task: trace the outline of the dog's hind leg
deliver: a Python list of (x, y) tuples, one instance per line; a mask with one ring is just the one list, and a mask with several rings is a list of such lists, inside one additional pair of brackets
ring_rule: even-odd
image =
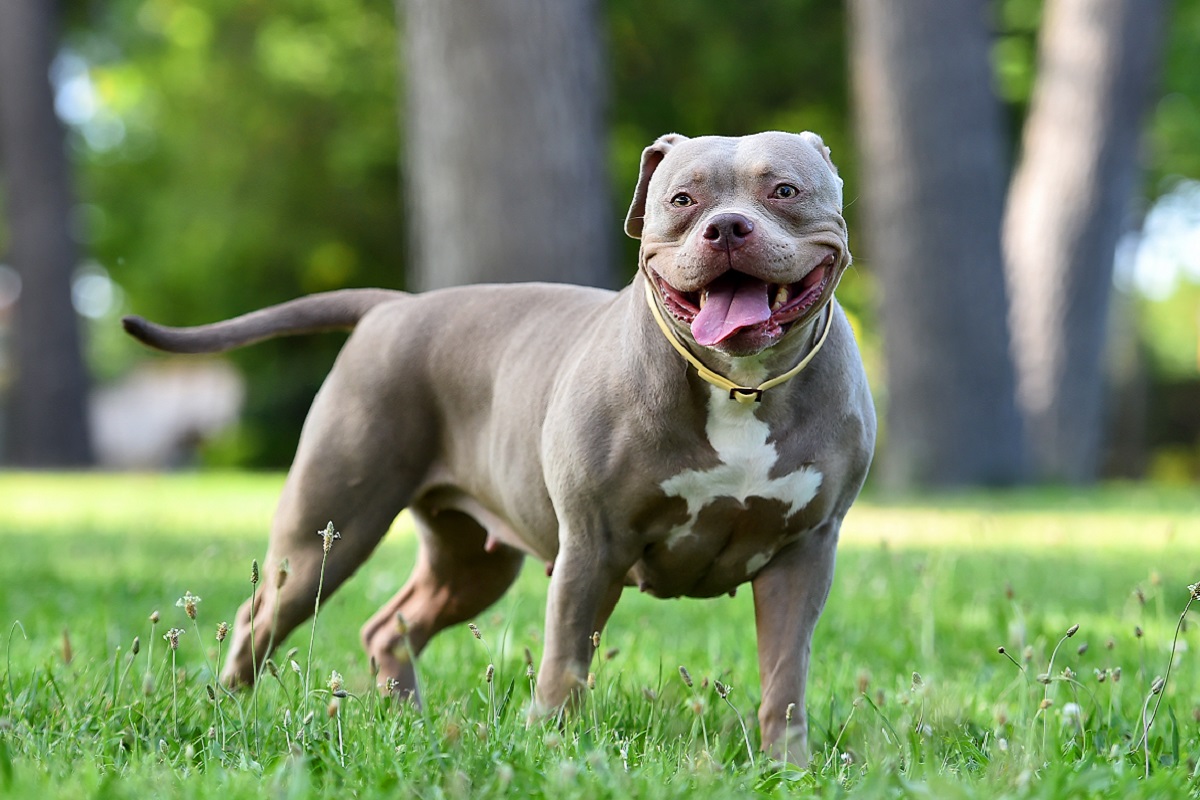
[(501, 597), (518, 576), (524, 557), (520, 551), (502, 544), (488, 547), (485, 528), (468, 514), (453, 509), (430, 512), (414, 506), (412, 513), (420, 539), (418, 559), (412, 574), (404, 587), (365, 624), (361, 632), (364, 648), (380, 669), (380, 680), (393, 679), (393, 694), (420, 699), (413, 660), (437, 632), (451, 625), (468, 620), (485, 610)]
[[(225, 663), (222, 678), (228, 685), (252, 683), (271, 651), (280, 645), (291, 631), (313, 616), (319, 585), (322, 602), (335, 591), (366, 559), (382, 539), (398, 509), (380, 504), (377, 498), (356, 497), (356, 506), (315, 502), (312, 496), (301, 498), (290, 480), (274, 522), (262, 580), (253, 605), (248, 600), (239, 610), (229, 657)], [(319, 533), (329, 521), (333, 523), (341, 538), (333, 542), (328, 554), (323, 553), (324, 539)], [(345, 493), (352, 496), (359, 494), (351, 489)]]
[[(362, 386), (371, 376), (353, 356), (346, 358), (348, 346), (316, 398), (308, 418), (274, 518), (261, 582), (252, 607), (249, 601), (240, 609), (229, 656), (221, 676), (229, 685), (253, 682), (271, 649), (281, 644), (289, 632), (312, 617), (319, 585), (322, 599), (334, 592), (370, 555), (407, 502), (427, 467), (418, 454), (431, 452), (430, 431), (398, 430), (403, 423), (395, 413), (395, 397), (385, 397)], [(341, 536), (325, 553), (321, 531), (331, 521)], [(285, 563), (289, 572), (281, 581), (279, 573)], [(415, 399), (406, 398), (409, 408), (415, 408)]]

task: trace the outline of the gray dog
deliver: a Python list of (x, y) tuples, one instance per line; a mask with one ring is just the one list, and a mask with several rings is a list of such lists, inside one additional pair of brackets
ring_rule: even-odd
[(400, 692), (417, 694), (410, 653), (419, 653), (436, 632), (484, 612), (513, 583), (526, 556), (543, 560), (551, 577), (535, 711), (551, 714), (578, 694), (593, 658), (593, 632), (602, 630), (626, 585), (662, 597), (721, 595), (752, 583), (762, 686), (760, 720), (764, 750), (798, 764), (807, 763), (806, 683), (813, 631), (830, 589), (840, 524), (863, 484), (872, 455), (876, 424), (867, 382), (849, 324), (832, 294), (850, 260), (840, 180), (819, 136), (770, 132), (741, 138), (664, 136), (645, 150), (625, 231), (641, 241), (639, 272), (620, 293), (563, 285), (527, 284), (451, 288), (419, 295), (380, 290), (348, 290), (306, 297), (212, 325), (178, 330), (127, 317), (126, 330), (150, 346), (174, 352), (218, 352), (270, 337), (333, 329), (354, 329), (310, 410), (271, 530), (267, 570), (288, 559), (292, 574), (280, 590), (270, 582), (240, 613), (224, 678), (231, 683), (252, 682), (268, 647), (311, 616), (323, 552), (318, 532), (332, 519), (343, 538), (328, 554), (323, 591), (330, 594), (367, 559), (400, 511), (409, 507), (422, 545), (410, 580), (362, 629), (363, 646)]

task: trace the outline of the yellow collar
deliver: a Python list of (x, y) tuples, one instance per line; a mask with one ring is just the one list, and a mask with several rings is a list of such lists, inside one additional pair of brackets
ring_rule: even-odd
[(756, 388), (743, 387), (708, 368), (701, 362), (682, 344), (663, 318), (655, 300), (651, 279), (647, 276), (643, 276), (645, 285), (647, 302), (653, 317), (658, 326), (674, 349), (691, 365), (697, 370), (699, 376), (708, 383), (729, 393), (729, 398), (745, 404), (761, 401), (764, 392), (793, 378), (806, 368), (822, 347), (832, 326), (832, 307), (826, 317), (824, 328), (818, 340), (810, 352), (795, 366), (786, 372), (761, 384)]

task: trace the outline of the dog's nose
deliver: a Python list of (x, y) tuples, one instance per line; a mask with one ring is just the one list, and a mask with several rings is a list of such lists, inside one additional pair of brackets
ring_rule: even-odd
[(743, 214), (728, 212), (716, 215), (710, 219), (703, 233), (704, 238), (713, 248), (721, 250), (732, 250), (743, 246), (754, 230), (754, 223)]

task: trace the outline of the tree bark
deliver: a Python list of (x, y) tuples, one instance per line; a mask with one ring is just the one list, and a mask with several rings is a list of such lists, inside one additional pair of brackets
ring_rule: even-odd
[(1153, 78), (1165, 9), (1165, 0), (1056, 0), (1048, 3), (1040, 36), (1038, 75), (1023, 135), (1021, 160), (1011, 185), (1004, 223), (1004, 239), (1020, 403), (1038, 476), (1052, 481), (1085, 482), (1096, 478), (1102, 448), (1104, 377), (1103, 359), (1115, 248), (1129, 213), (1137, 172), (1137, 146)]
[(10, 247), (6, 258), (21, 277), (21, 292), (16, 306), (13, 332), (15, 380), (10, 393), (6, 437), (6, 462), (25, 467), (84, 466), (92, 461), (86, 412), (88, 380), (81, 352), (77, 318), (71, 303), (71, 282), (78, 252), (68, 226), (73, 204), (63, 130), (55, 114), (49, 71), (56, 44), (56, 4), (45, 0), (0, 0), (0, 168), (6, 181), (5, 203), (9, 219)]
[(986, 4), (977, 0), (851, 0), (849, 7), (851, 64), (860, 151), (866, 264), (879, 276), (883, 295), (880, 312), (887, 372), (885, 438), (878, 473), (884, 483), (894, 488), (1012, 483), (1022, 478), (1024, 465), (1020, 417), (1015, 402), (1000, 235), (1006, 173), (1001, 107), (992, 91)]
[(602, 107), (604, 94), (598, 9), (594, 0), (478, 0), (468, 3), (439, 0), (397, 0), (406, 15), (407, 110), (405, 114), (409, 225), (412, 253), (407, 282), (416, 290), (473, 282), (547, 280), (603, 285), (612, 283), (611, 251), (616, 229), (609, 200)]

